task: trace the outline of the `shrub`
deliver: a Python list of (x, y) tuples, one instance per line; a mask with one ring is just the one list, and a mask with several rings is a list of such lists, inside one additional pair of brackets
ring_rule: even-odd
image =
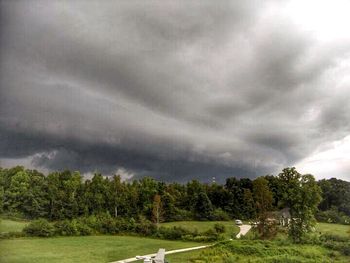
[(95, 232), (98, 232), (100, 228), (100, 225), (98, 220), (96, 216), (95, 215), (92, 215), (87, 217), (82, 217), (78, 220), (90, 228)]
[(323, 234), (320, 236), (320, 240), (323, 241), (328, 241), (345, 242), (350, 242), (350, 237), (338, 236), (339, 235), (329, 234)]
[(305, 234), (302, 238), (301, 243), (305, 244), (316, 245), (320, 244), (320, 239), (319, 235), (312, 233), (307, 233), (309, 234)]
[(85, 228), (84, 226), (85, 231), (89, 231), (86, 227), (89, 227), (91, 230), (91, 232), (106, 234), (115, 234), (119, 232), (119, 224), (116, 224), (118, 220), (114, 218), (108, 213), (104, 214), (94, 215), (92, 215), (88, 217), (83, 217), (79, 219), (79, 223), (80, 222), (86, 226)]
[(136, 233), (146, 236), (151, 236), (156, 234), (157, 232), (157, 227), (155, 224), (148, 220), (142, 217), (140, 220), (140, 222), (136, 224), (135, 229)]
[(79, 233), (75, 221), (63, 220), (64, 221), (59, 221), (54, 224), (55, 229), (55, 233), (58, 235), (65, 236), (72, 236), (79, 235)]
[(341, 249), (341, 253), (345, 255), (346, 256), (350, 256), (350, 244), (348, 244)]
[(79, 235), (85, 236), (93, 234), (94, 231), (89, 226), (84, 223), (80, 221), (76, 221), (76, 228)]
[(116, 220), (109, 215), (110, 214), (104, 214), (106, 215), (102, 215), (98, 216), (98, 227), (97, 231), (104, 234), (115, 234), (119, 232), (119, 230), (117, 227)]
[(350, 224), (350, 217), (339, 211), (338, 210), (336, 207), (332, 207), (330, 210), (322, 211), (318, 211), (315, 217), (320, 222), (334, 223), (345, 224)]
[(30, 236), (49, 237), (54, 235), (55, 230), (53, 226), (45, 219), (39, 219), (33, 221), (23, 229), (23, 231), (26, 235)]
[(230, 220), (230, 218), (228, 214), (220, 208), (219, 209), (215, 209), (213, 212), (213, 216), (212, 214), (213, 220), (222, 221), (226, 221)]
[(204, 235), (207, 239), (207, 241), (213, 241), (218, 240), (219, 236), (218, 231), (217, 233), (214, 229), (210, 229), (206, 231), (201, 234)]
[(224, 225), (220, 223), (216, 223), (214, 226), (214, 230), (218, 233), (224, 233), (226, 232), (226, 228), (225, 225)]
[(190, 211), (182, 209), (180, 209), (176, 208), (176, 211), (171, 219), (171, 221), (184, 221), (191, 220), (193, 219), (193, 215)]
[(136, 221), (132, 218), (131, 219), (123, 218), (117, 218), (119, 219), (115, 219), (116, 223), (116, 227), (119, 231), (126, 232), (134, 232), (135, 230), (136, 225)]

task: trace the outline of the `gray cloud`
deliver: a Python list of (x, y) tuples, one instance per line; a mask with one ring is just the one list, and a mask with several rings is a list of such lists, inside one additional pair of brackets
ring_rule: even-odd
[[(215, 175), (219, 180), (231, 175), (252, 177), (277, 171), (284, 166), (291, 165), (306, 157), (322, 144), (348, 135), (350, 128), (347, 102), (350, 96), (349, 82), (339, 80), (347, 68), (340, 63), (350, 51), (343, 42), (327, 44), (321, 43), (298, 28), (287, 19), (269, 14), (270, 5), (284, 5), (275, 1), (267, 1), (264, 5), (255, 0), (238, 3), (226, 1), (214, 5), (209, 1), (168, 1), (133, 1), (129, 2), (95, 1), (51, 1), (1, 1), (1, 19), (0, 160), (30, 158), (32, 166), (51, 170), (69, 168), (88, 173), (98, 170), (108, 175), (122, 168), (138, 176), (150, 175), (166, 180), (184, 181), (190, 178), (205, 180)], [(332, 92), (333, 85), (337, 85), (337, 93)]]

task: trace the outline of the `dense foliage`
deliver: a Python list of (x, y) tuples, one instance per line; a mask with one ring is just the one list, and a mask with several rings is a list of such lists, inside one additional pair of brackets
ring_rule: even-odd
[[(223, 220), (231, 218), (254, 219), (267, 211), (262, 211), (262, 205), (267, 205), (270, 210), (278, 210), (287, 206), (293, 208), (291, 212), (300, 213), (308, 217), (316, 211), (316, 206), (319, 200), (314, 179), (311, 175), (298, 176), (289, 180), (282, 176), (264, 176), (263, 190), (257, 186), (260, 179), (252, 180), (247, 178), (239, 179), (232, 177), (227, 179), (225, 185), (215, 184), (204, 184), (194, 180), (185, 184), (160, 182), (148, 177), (131, 181), (122, 181), (119, 176), (106, 177), (96, 173), (91, 179), (86, 180), (77, 172), (66, 171), (60, 172), (53, 172), (46, 176), (35, 170), (29, 170), (18, 166), (10, 169), (0, 169), (0, 209), (2, 213), (18, 215), (31, 219), (45, 218), (50, 221), (72, 219), (102, 214), (108, 214), (115, 218), (132, 219), (138, 222), (143, 218), (156, 222), (167, 221), (189, 220), (193, 219), (202, 220)], [(329, 180), (322, 180), (317, 183), (322, 190), (322, 201), (318, 208), (324, 212), (316, 214), (324, 221), (337, 221), (341, 220), (346, 223), (350, 212), (350, 183), (342, 180), (331, 179)], [(269, 196), (268, 204), (260, 204), (261, 194), (267, 191), (272, 193), (272, 200)], [(297, 212), (293, 207), (292, 203), (305, 204), (304, 198), (308, 198), (309, 204), (301, 211), (300, 205)], [(300, 189), (299, 182), (303, 185)], [(308, 192), (314, 194), (309, 196)], [(288, 198), (285, 193), (289, 193)]]

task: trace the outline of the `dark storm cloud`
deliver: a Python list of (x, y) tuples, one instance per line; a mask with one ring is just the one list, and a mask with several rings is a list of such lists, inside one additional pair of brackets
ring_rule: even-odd
[(288, 20), (269, 13), (270, 5), (284, 5), (275, 1), (268, 1), (263, 4), (258, 1), (224, 1), (214, 5), (209, 1), (133, 1), (129, 2), (95, 1), (1, 1), (1, 16), (0, 162), (5, 163), (18, 158), (30, 160), (32, 166), (52, 170), (69, 168), (88, 173), (98, 170), (106, 174), (111, 174), (122, 168), (138, 176), (151, 175), (161, 179), (183, 181), (193, 178), (207, 180), (212, 176), (223, 178), (231, 175), (252, 177), (275, 171), (286, 165), (291, 165), (307, 156), (316, 147), (330, 138), (335, 140), (349, 133), (349, 119), (345, 98), (349, 98), (349, 91), (340, 87), (336, 95), (327, 86), (335, 83), (327, 78), (338, 65), (339, 59), (350, 50), (343, 43), (330, 46), (323, 45), (297, 28)]

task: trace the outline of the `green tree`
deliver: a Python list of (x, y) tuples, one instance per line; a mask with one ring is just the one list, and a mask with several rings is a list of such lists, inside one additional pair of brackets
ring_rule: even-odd
[(300, 243), (306, 234), (312, 230), (316, 222), (314, 215), (321, 200), (321, 189), (317, 184), (314, 177), (311, 175), (302, 175), (294, 168), (285, 168), (278, 176), (280, 180), (283, 194), (282, 201), (284, 205), (290, 209), (291, 219), (289, 230), (289, 235), (295, 243)]
[(28, 199), (25, 205), (25, 210), (24, 212), (28, 218), (35, 218), (46, 217), (48, 213), (47, 214), (48, 208), (48, 191), (47, 182), (45, 176), (41, 173), (35, 170), (26, 170), (30, 177), (29, 184), (29, 188)]
[(157, 194), (154, 197), (153, 201), (152, 218), (154, 223), (159, 227), (159, 223), (163, 220), (163, 210), (161, 196)]
[(206, 193), (203, 191), (199, 193), (195, 207), (195, 215), (197, 219), (202, 220), (209, 220), (212, 218), (213, 210), (212, 204)]
[(21, 170), (11, 177), (9, 187), (5, 190), (4, 194), (5, 204), (10, 212), (17, 212), (26, 213), (26, 208), (28, 207), (30, 180), (30, 178), (27, 172), (23, 170)]
[(243, 213), (246, 219), (251, 219), (256, 217), (256, 212), (254, 200), (252, 192), (248, 189), (244, 189), (243, 192), (243, 203), (242, 210), (243, 208)]
[(319, 181), (318, 184), (322, 190), (323, 199), (318, 208), (323, 211), (330, 210), (335, 207), (336, 207), (338, 211), (344, 213), (348, 216), (350, 216), (350, 182), (345, 181), (334, 178), (329, 179), (324, 179)]
[(47, 176), (48, 201), (49, 213), (49, 218), (53, 220), (58, 219), (74, 218), (74, 217), (78, 216), (79, 210), (78, 196), (79, 190), (81, 186), (81, 176), (79, 172), (71, 172), (67, 170), (62, 172), (56, 172), (52, 173)]
[(92, 214), (97, 214), (109, 212), (108, 202), (107, 195), (108, 195), (110, 186), (109, 185), (109, 181), (106, 177), (105, 179), (101, 174), (96, 173), (93, 177), (91, 181), (87, 181), (86, 184), (86, 189), (85, 196), (88, 208), (89, 208), (89, 213)]
[(4, 209), (4, 182), (5, 180), (3, 174), (2, 168), (0, 168), (0, 214), (3, 213)]
[(253, 181), (253, 193), (256, 207), (258, 224), (258, 231), (262, 239), (270, 238), (274, 234), (274, 230), (271, 224), (268, 219), (269, 219), (269, 213), (272, 208), (273, 197), (268, 185), (268, 181), (261, 176)]
[(172, 221), (176, 219), (177, 215), (177, 210), (176, 206), (175, 199), (170, 193), (166, 192), (162, 198), (163, 204), (162, 203), (163, 211), (163, 216), (165, 221)]

